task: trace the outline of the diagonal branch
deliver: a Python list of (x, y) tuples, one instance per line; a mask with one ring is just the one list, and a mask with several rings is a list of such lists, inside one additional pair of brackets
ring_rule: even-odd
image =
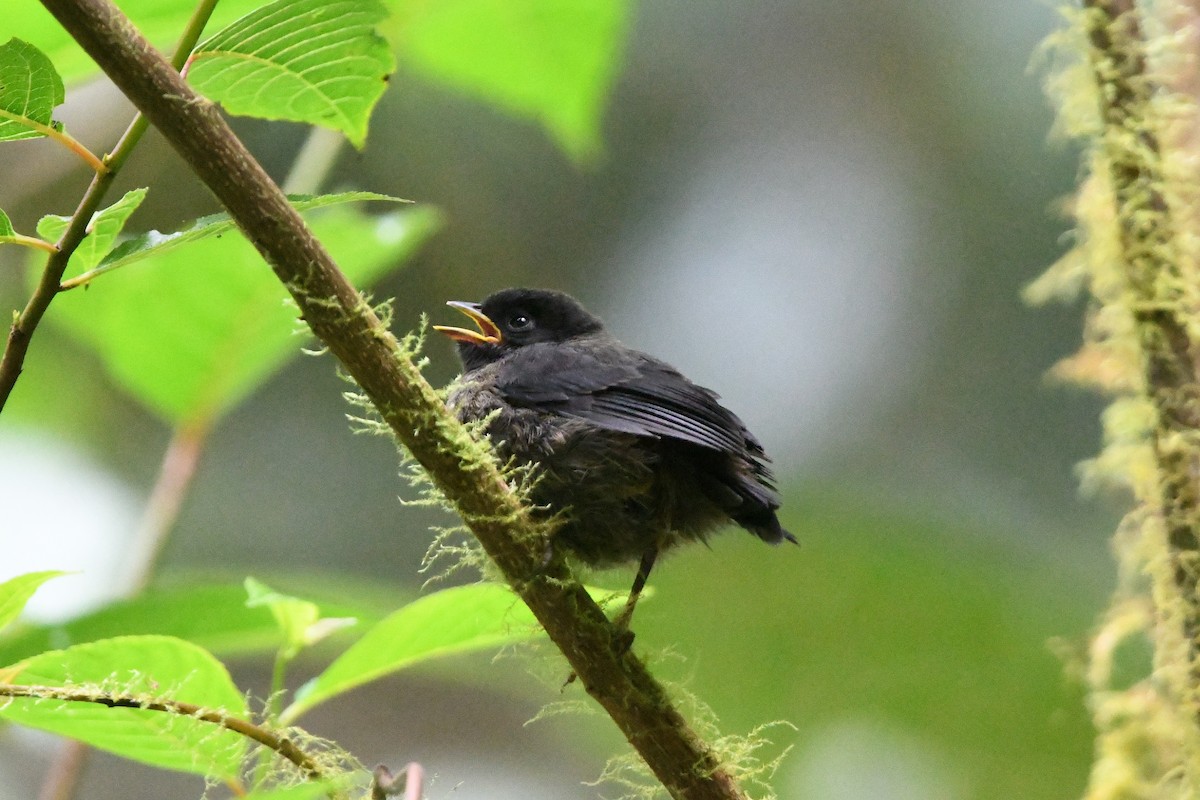
[(357, 382), (400, 442), (408, 449), (453, 504), (504, 575), (566, 657), (588, 692), (601, 704), (673, 796), (680, 800), (745, 800), (746, 796), (711, 747), (693, 732), (660, 685), (633, 654), (619, 646), (619, 634), (559, 557), (543, 567), (544, 546), (525, 509), (505, 484), (486, 445), (472, 439), (450, 413), (359, 292), (350, 285), (275, 184), (235, 136), (212, 104), (195, 94), (109, 0), (41, 0), (46, 7), (156, 127), (222, 203), (294, 297), (306, 322)]

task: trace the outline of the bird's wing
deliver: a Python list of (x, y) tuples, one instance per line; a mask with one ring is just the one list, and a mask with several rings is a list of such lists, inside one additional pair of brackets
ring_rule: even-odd
[(716, 393), (696, 385), (666, 364), (644, 354), (616, 347), (590, 349), (576, 346), (533, 346), (523, 348), (518, 361), (502, 372), (496, 388), (511, 403), (581, 418), (607, 429), (652, 438), (669, 438), (746, 457), (766, 474), (762, 447), (736, 416), (719, 404)]
[(496, 389), (510, 403), (523, 407), (551, 409), (636, 378), (639, 370), (627, 359), (613, 358), (611, 348), (594, 350), (558, 344), (545, 343), (526, 346), (514, 353), (500, 369), (496, 379)]

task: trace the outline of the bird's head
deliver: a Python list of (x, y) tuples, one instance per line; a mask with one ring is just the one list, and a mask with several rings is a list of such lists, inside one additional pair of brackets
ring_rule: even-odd
[(541, 289), (513, 288), (494, 293), (480, 303), (451, 301), (447, 304), (467, 315), (479, 327), (478, 331), (463, 328), (437, 325), (432, 327), (456, 341), (459, 354), (467, 373), (497, 360), (515, 349), (542, 342), (562, 342), (602, 331), (603, 324), (571, 296), (557, 291)]

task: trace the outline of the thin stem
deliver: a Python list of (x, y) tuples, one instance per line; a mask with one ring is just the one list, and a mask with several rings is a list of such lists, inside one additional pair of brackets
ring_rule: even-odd
[[(118, 173), (147, 129), (149, 122), (138, 112), (112, 152), (103, 159), (103, 169), (97, 171), (64, 232), (56, 244), (57, 252), (51, 253), (36, 287), (25, 308), (17, 317), (10, 328), (3, 356), (0, 360), (0, 412), (2, 412), (21, 372), (31, 339), (44, 314), (61, 289), (60, 283), (72, 256), (86, 235), (92, 218)], [(177, 72), (193, 49), (218, 0), (201, 0), (181, 37), (171, 63)]]
[(112, 708), (129, 708), (185, 716), (229, 730), (261, 744), (291, 762), (310, 779), (319, 780), (326, 777), (317, 761), (300, 749), (287, 737), (252, 722), (194, 704), (172, 700), (147, 700), (141, 697), (114, 693), (101, 695), (59, 687), (0, 683), (0, 697), (46, 699), (94, 704)]
[(278, 721), (282, 708), (282, 698), (286, 685), (286, 677), (287, 669), (292, 659), (285, 650), (290, 648), (285, 647), (276, 654), (273, 664), (269, 698), (266, 711), (266, 718), (272, 722)]
[(176, 429), (164, 455), (157, 479), (149, 498), (131, 548), (131, 554), (126, 567), (125, 591), (128, 596), (135, 596), (143, 590), (155, 573), (157, 562), (168, 535), (175, 525), (202, 455), (209, 428), (206, 424), (184, 425)]
[(405, 769), (406, 780), (405, 787), (404, 800), (421, 800), (423, 793), (423, 780), (424, 776), (422, 766), (416, 762), (410, 762)]
[(110, 167), (104, 160), (99, 158), (80, 142), (72, 136), (64, 131), (55, 131), (47, 135), (61, 142), (66, 148), (75, 153), (97, 173), (104, 173), (110, 171)]
[[(286, 672), (292, 658), (288, 653), (289, 646), (285, 645), (276, 654), (273, 664), (270, 690), (264, 716), (269, 724), (278, 724), (282, 707), (282, 699), (286, 684)], [(267, 776), (270, 764), (265, 752), (255, 768), (251, 785), (255, 788), (259, 787)]]
[(68, 739), (62, 741), (40, 790), (37, 800), (70, 800), (74, 794), (78, 781), (91, 750), (88, 746), (76, 740)]
[(321, 127), (312, 127), (282, 185), (285, 194), (316, 194), (335, 164), (345, 141), (343, 134)]
[(97, 267), (72, 278), (64, 279), (60, 284), (59, 291), (66, 291), (80, 287), (89, 283), (100, 275), (111, 270), (102, 267)]
[(42, 250), (53, 254), (59, 250), (54, 244), (39, 238), (17, 233), (9, 236), (0, 236), (0, 243), (9, 243)]
[(79, 141), (64, 131), (38, 122), (28, 117), (8, 111), (0, 108), (0, 119), (7, 119), (12, 120), (61, 144), (84, 160), (92, 170), (99, 174), (107, 172), (109, 168), (105, 161), (98, 157)]
[(88, 284), (100, 276), (126, 265), (128, 263), (122, 259), (117, 259), (116, 261), (100, 265), (92, 269), (82, 273), (72, 278), (65, 279), (60, 283), (59, 291), (62, 292), (77, 288)]

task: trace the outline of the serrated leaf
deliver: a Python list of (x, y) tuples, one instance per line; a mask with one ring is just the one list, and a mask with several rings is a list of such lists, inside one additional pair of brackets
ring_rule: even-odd
[[(299, 353), (305, 340), (294, 333), (302, 328), (290, 297), (260, 256), (240, 235), (217, 235), (156, 253), (154, 258), (115, 271), (81, 291), (75, 290), (60, 296), (52, 320), (96, 352), (118, 385), (173, 424), (212, 420), (243, 397)], [(310, 226), (354, 283), (364, 286), (398, 265), (438, 226), (438, 215), (429, 208), (372, 217), (343, 206), (328, 209), (310, 219)]]
[(390, 0), (393, 17), (381, 27), (405, 64), (431, 78), (493, 104), (510, 113), (540, 122), (567, 153), (580, 162), (595, 158), (601, 149), (600, 125), (606, 101), (619, 70), (630, 4), (622, 0), (441, 0), (435, 3), (414, 3)]
[[(246, 718), (245, 700), (222, 664), (206, 651), (187, 642), (162, 635), (109, 639), (40, 654), (10, 667), (0, 668), (0, 681), (25, 686), (70, 687), (99, 694), (107, 692), (144, 701), (165, 700), (189, 703), (235, 717)], [(15, 698), (0, 707), (0, 718), (77, 739), (109, 752), (158, 767), (230, 780), (238, 776), (247, 748), (247, 740), (213, 724), (182, 715), (128, 708), (111, 708), (92, 703), (59, 700)]]
[(222, 105), (230, 114), (318, 125), (340, 131), (358, 148), (364, 146), (370, 113), (386, 88), (388, 75), (394, 70), (394, 59), (386, 41), (375, 33), (375, 25), (388, 15), (378, 0), (276, 0), (233, 23), (197, 47), (187, 69), (188, 80), (199, 92)]
[(57, 241), (69, 226), (70, 218), (65, 216), (57, 215), (45, 215), (38, 222), (36, 226), (36, 230), (39, 236), (48, 241)]
[(17, 576), (0, 584), (0, 629), (4, 628), (17, 618), (37, 589), (50, 579), (66, 574), (60, 571), (43, 571)]
[(36, 47), (20, 39), (12, 38), (0, 47), (0, 142), (45, 137), (45, 128), (60, 128), (52, 119), (53, 110), (65, 100), (65, 92), (63, 83), (49, 58)]
[[(299, 689), (292, 704), (282, 712), (280, 720), (289, 724), (315, 706), (351, 689), (418, 663), (444, 656), (494, 648), (539, 637), (542, 632), (532, 613), (507, 587), (497, 584), (475, 584), (440, 591), (414, 601), (385, 618), (368, 631), (320, 674)], [(621, 600), (625, 599), (603, 590), (590, 590), (594, 595)]]
[[(127, 220), (143, 201), (148, 190), (140, 188), (128, 192), (117, 202), (95, 213), (88, 226), (88, 231), (70, 258), (68, 269), (72, 273), (89, 270), (98, 265), (112, 249)], [(71, 218), (58, 215), (45, 215), (37, 224), (37, 232), (45, 241), (57, 242), (69, 225)]]
[[(580, 161), (595, 157), (600, 148), (600, 120), (619, 67), (631, 6), (629, 0), (440, 0), (436, 3), (414, 3), (407, 0), (385, 0), (392, 17), (379, 26), (402, 61), (412, 70), (518, 116), (540, 122), (565, 151)], [(49, 55), (69, 83), (99, 74), (99, 70), (36, 0), (6, 0), (5, 20), (10, 30), (18, 31)], [(169, 50), (191, 14), (194, 0), (123, 0), (121, 8), (153, 44)], [(210, 27), (225, 25), (258, 6), (257, 0), (223, 0), (216, 7)]]

